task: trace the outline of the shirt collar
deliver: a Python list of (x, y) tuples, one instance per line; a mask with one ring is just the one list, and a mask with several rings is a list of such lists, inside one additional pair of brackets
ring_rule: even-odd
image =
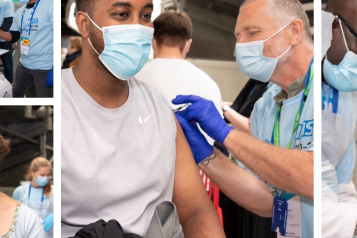
[(287, 93), (283, 90), (274, 97), (274, 100), (279, 103), (281, 103), (290, 98), (294, 97), (304, 90), (305, 86), (306, 76), (306, 74), (305, 74), (297, 80), (291, 83), (288, 87), (288, 93)]

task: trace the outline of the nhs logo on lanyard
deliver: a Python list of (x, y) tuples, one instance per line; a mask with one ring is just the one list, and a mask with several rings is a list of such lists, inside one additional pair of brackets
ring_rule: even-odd
[(32, 24), (38, 24), (38, 18), (33, 18), (32, 20)]

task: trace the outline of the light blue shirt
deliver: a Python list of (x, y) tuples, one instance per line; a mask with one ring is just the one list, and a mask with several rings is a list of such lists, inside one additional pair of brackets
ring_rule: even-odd
[[(30, 202), (40, 202), (42, 197), (43, 192), (43, 188), (39, 188), (31, 187), (31, 191), (29, 199)], [(26, 192), (23, 186), (20, 186), (16, 188), (13, 193), (13, 199), (17, 200), (18, 201), (23, 202), (23, 199), (26, 194), (25, 194)], [(44, 199), (47, 199), (45, 195), (44, 194)], [(27, 195), (28, 197), (28, 194)]]
[[(0, 0), (0, 27), (3, 24), (4, 18), (13, 17), (14, 17), (14, 5), (12, 1), (10, 0)], [(0, 38), (0, 42), (4, 42), (6, 41)]]
[[(254, 107), (251, 117), (251, 123), (252, 135), (260, 140), (270, 144), (274, 126), (275, 119), (277, 114), (278, 104), (274, 99), (275, 96), (280, 93), (282, 89), (276, 85), (269, 88), (263, 96), (263, 97), (258, 100)], [(309, 94), (307, 98), (300, 118), (300, 122), (292, 145), (296, 147), (298, 150), (309, 151), (314, 151), (314, 137), (313, 133), (314, 121), (314, 80), (312, 80)], [(298, 110), (304, 92), (302, 91), (297, 95), (284, 101), (282, 106), (280, 120), (280, 139), (281, 147), (286, 147), (291, 137), (296, 114)], [(313, 200), (301, 196), (302, 234), (302, 238), (308, 238), (313, 237), (314, 231), (314, 215)]]
[[(339, 92), (338, 104), (338, 108), (337, 113), (342, 115), (343, 124), (348, 126), (345, 128), (350, 128), (353, 132), (352, 136), (342, 131), (334, 131), (335, 134), (340, 134), (335, 137), (344, 136), (350, 136), (345, 140), (349, 142), (348, 147), (341, 160), (336, 167), (336, 171), (338, 184), (347, 183), (352, 181), (355, 164), (356, 153), (355, 142), (355, 130), (357, 122), (357, 92)], [(328, 92), (329, 85), (325, 85), (324, 90)], [(334, 130), (334, 127), (329, 129)]]
[[(53, 66), (53, 0), (40, 0), (32, 20), (31, 32), (29, 38), (30, 42), (29, 55), (21, 55), (20, 62), (25, 68), (35, 70), (50, 70)], [(13, 31), (19, 31), (21, 34), (21, 21), (23, 12), (26, 7), (26, 4), (20, 8), (16, 11), (13, 24), (10, 30)], [(22, 26), (23, 29), (21, 37), (26, 37), (25, 28), (32, 12), (33, 8), (29, 9), (26, 9), (23, 19)]]

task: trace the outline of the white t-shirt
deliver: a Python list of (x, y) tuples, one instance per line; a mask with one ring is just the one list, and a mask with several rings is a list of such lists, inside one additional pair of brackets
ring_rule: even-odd
[[(147, 63), (144, 67), (135, 77), (139, 80), (147, 84), (154, 86), (157, 90), (163, 94), (166, 99), (170, 102), (172, 108), (178, 108), (179, 106), (172, 104), (171, 102), (178, 94), (187, 95), (196, 95), (204, 98), (213, 101), (218, 111), (222, 114), (221, 109), (221, 99), (222, 101), (220, 90), (217, 84), (204, 72), (186, 60), (157, 58)], [(209, 143), (213, 145), (213, 139), (212, 139), (204, 133)]]
[(76, 80), (71, 69), (64, 69), (62, 73), (62, 155), (61, 163), (62, 169), (61, 181), (62, 201), (61, 211), (62, 219), (62, 237), (73, 236), (81, 228), (68, 225), (87, 225), (101, 219), (105, 220), (116, 219), (123, 228), (124, 232), (133, 233), (144, 236), (154, 213), (155, 207), (163, 201), (172, 201), (176, 153), (176, 125), (173, 113), (165, 98), (151, 86), (146, 85), (134, 78), (129, 80), (129, 95), (125, 104), (119, 108), (113, 109), (104, 108), (85, 92)]
[(17, 216), (13, 223), (11, 229), (14, 231), (9, 231), (5, 237), (14, 238), (45, 238), (45, 233), (41, 224), (41, 221), (39, 217), (34, 210), (31, 209), (25, 205), (20, 203), (17, 208), (15, 213), (14, 216)]
[(3, 75), (0, 71), (0, 98), (11, 98), (12, 96), (12, 87), (9, 81), (5, 78), (4, 73)]

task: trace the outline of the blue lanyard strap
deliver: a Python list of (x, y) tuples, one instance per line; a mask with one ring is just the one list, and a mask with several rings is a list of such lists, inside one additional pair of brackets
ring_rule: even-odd
[(322, 110), (329, 111), (333, 112), (333, 113), (337, 114), (338, 107), (338, 103), (339, 93), (336, 89), (330, 86), (329, 87), (329, 98), (327, 101), (326, 95), (323, 84), (321, 84), (322, 105)]
[[(29, 26), (28, 30), (27, 28), (28, 32), (28, 38), (30, 35), (32, 23), (32, 20), (35, 12), (40, 1), (41, 0), (38, 0), (35, 4), (35, 5), (31, 14), (31, 16), (27, 24), (27, 26)], [(20, 27), (21, 25), (20, 32), (22, 36), (22, 25), (24, 16), (26, 9), (26, 5), (22, 14), (21, 23)]]

